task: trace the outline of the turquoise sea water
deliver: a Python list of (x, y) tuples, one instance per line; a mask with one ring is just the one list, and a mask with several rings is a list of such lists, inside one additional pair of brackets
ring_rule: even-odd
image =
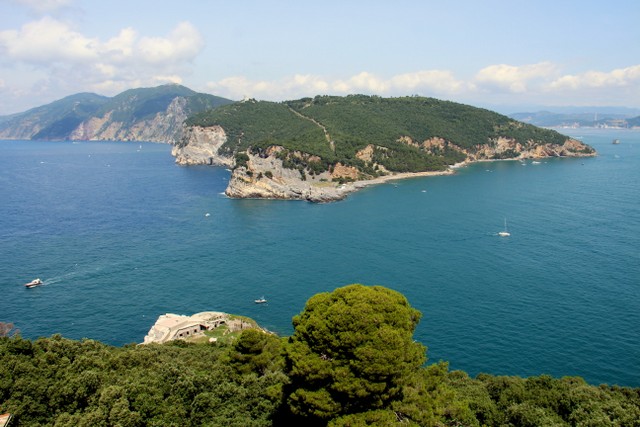
[[(221, 167), (176, 167), (168, 146), (146, 143), (93, 143), (0, 141), (0, 321), (13, 322), (27, 338), (59, 333), (70, 338), (91, 338), (117, 345), (140, 341), (159, 315), (167, 312), (185, 314), (213, 309), (250, 316), (266, 327), (286, 336), (292, 331), (291, 319), (313, 294), (356, 282), (384, 285), (404, 293), (412, 305), (424, 314), (414, 338), (427, 345), (430, 361), (447, 360), (453, 369), (514, 375), (582, 375), (588, 382), (640, 386), (640, 131), (571, 130), (600, 152), (596, 158), (543, 160), (540, 164), (513, 162), (480, 163), (460, 170), (453, 176), (413, 179), (370, 187), (341, 202), (328, 204), (251, 200), (229, 200), (222, 195), (230, 173)], [(28, 290), (21, 285), (40, 276), (46, 286)], [(497, 237), (506, 217), (511, 237)], [(269, 304), (255, 305), (252, 300), (264, 295)], [(611, 145), (612, 138), (620, 138), (621, 145)]]

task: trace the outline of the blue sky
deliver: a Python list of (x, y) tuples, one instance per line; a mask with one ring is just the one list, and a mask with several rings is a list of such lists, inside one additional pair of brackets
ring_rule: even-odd
[(183, 84), (195, 90), (234, 99), (249, 97), (276, 101), (325, 94), (365, 93), (384, 96), (423, 95), (511, 112), (537, 106), (622, 106), (640, 108), (640, 3), (636, 0), (585, 1), (455, 0), (334, 1), (174, 0), (85, 1), (81, 0), (0, 0), (0, 115), (18, 112), (79, 92), (92, 92), (111, 96), (129, 88), (154, 86), (171, 82)]

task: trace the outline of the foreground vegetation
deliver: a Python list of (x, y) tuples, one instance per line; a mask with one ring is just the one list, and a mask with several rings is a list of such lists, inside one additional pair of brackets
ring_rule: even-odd
[(319, 426), (640, 426), (640, 389), (589, 385), (578, 377), (554, 378), (545, 375), (527, 378), (480, 375), (474, 379), (459, 371), (449, 371), (446, 362), (424, 366), (426, 348), (411, 338), (421, 316), (400, 293), (384, 288), (351, 285), (312, 297), (299, 315), (294, 317), (294, 332), (291, 337), (281, 338), (255, 330), (246, 330), (232, 343), (190, 344), (180, 341), (159, 345), (113, 347), (91, 340), (74, 341), (57, 336), (30, 341), (0, 329), (0, 411), (15, 414), (13, 425), (38, 426)]

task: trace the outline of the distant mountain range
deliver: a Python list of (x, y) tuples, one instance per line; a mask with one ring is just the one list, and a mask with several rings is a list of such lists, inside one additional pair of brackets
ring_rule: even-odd
[(199, 93), (180, 85), (170, 84), (151, 88), (131, 89), (113, 97), (107, 97), (91, 93), (82, 93), (69, 96), (55, 102), (20, 113), (6, 116), (0, 116), (0, 139), (67, 140), (122, 140), (162, 142), (172, 143), (182, 137), (183, 123), (188, 116), (234, 102), (227, 99), (207, 94)]
[(509, 114), (510, 117), (523, 122), (543, 127), (553, 127), (576, 128), (581, 127), (604, 128), (630, 128), (640, 126), (640, 111), (636, 109), (623, 109), (602, 108), (600, 112), (595, 107), (587, 108), (576, 108), (574, 109), (563, 108), (564, 111), (545, 111), (515, 113)]

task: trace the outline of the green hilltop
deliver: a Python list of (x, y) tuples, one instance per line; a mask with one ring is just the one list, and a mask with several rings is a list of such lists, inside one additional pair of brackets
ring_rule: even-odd
[(127, 123), (131, 123), (151, 117), (160, 112), (164, 112), (172, 101), (177, 97), (184, 97), (187, 101), (187, 109), (188, 115), (194, 114), (201, 111), (208, 110), (230, 103), (232, 101), (212, 95), (199, 93), (184, 86), (172, 84), (149, 88), (138, 88), (125, 91), (107, 100), (97, 114), (103, 114), (113, 110), (112, 120)]
[[(329, 169), (337, 163), (354, 166), (368, 175), (377, 175), (377, 166), (393, 172), (413, 172), (443, 170), (448, 166), (464, 160), (482, 146), (493, 146), (499, 138), (507, 138), (520, 145), (528, 148), (541, 144), (552, 144), (560, 146), (570, 138), (555, 131), (526, 124), (488, 110), (452, 102), (423, 97), (382, 98), (378, 96), (350, 95), (345, 97), (321, 96), (277, 103), (264, 101), (247, 100), (197, 114), (186, 120), (186, 125), (206, 127), (220, 125), (225, 131), (229, 140), (218, 150), (221, 155), (231, 155), (249, 150), (253, 154), (260, 153), (270, 146), (279, 145), (290, 152), (299, 151), (321, 159), (299, 165), (317, 172)], [(436, 148), (424, 146), (423, 142), (433, 138), (444, 139), (444, 145)], [(373, 151), (370, 163), (365, 161), (357, 154), (368, 146)], [(499, 158), (517, 157), (517, 152), (501, 153)]]

